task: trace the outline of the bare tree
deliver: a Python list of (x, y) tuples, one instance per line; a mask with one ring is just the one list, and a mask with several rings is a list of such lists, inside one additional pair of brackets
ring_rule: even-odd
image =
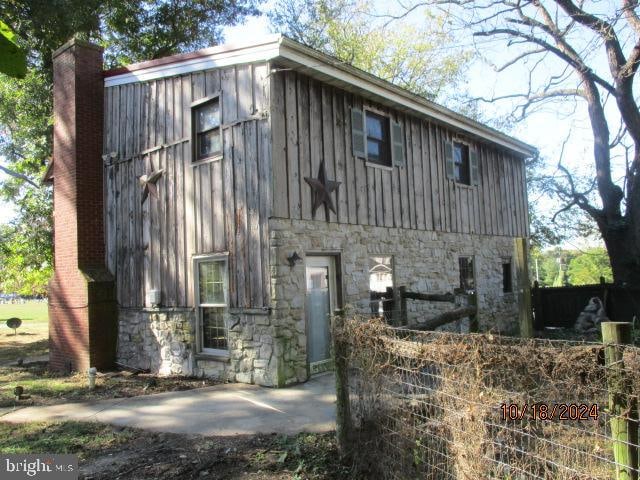
[[(563, 181), (555, 181), (556, 192), (565, 203), (563, 209), (580, 208), (596, 223), (607, 248), (615, 281), (619, 283), (638, 284), (640, 279), (640, 111), (632, 90), (640, 62), (640, 19), (637, 0), (623, 0), (619, 3), (581, 0), (530, 1), (518, 0), (426, 0), (407, 6), (399, 18), (423, 7), (444, 9), (466, 29), (472, 29), (474, 38), (501, 40), (517, 54), (496, 69), (502, 71), (515, 65), (526, 66), (529, 73), (528, 87), (524, 92), (506, 93), (489, 101), (503, 99), (518, 100), (518, 117), (522, 118), (543, 102), (576, 101), (586, 103), (593, 139), (593, 159), (585, 159), (595, 167), (592, 184), (598, 195), (589, 195), (589, 189), (580, 189), (571, 171), (559, 165)], [(612, 176), (612, 158), (616, 149), (623, 149), (627, 159), (623, 178), (618, 181)], [(549, 74), (548, 65), (551, 59), (560, 68)]]

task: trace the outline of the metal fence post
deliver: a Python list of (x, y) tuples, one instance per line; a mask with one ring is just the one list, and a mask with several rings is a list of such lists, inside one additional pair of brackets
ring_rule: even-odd
[(344, 327), (344, 314), (342, 310), (336, 310), (332, 319), (332, 335), (335, 371), (336, 393), (336, 434), (338, 447), (340, 454), (343, 458), (349, 456), (349, 440), (351, 436), (351, 420), (349, 391), (348, 372), (347, 349), (346, 343), (340, 337), (339, 331)]
[(605, 346), (605, 364), (607, 377), (608, 403), (616, 473), (616, 480), (638, 480), (638, 420), (637, 399), (631, 393), (630, 381), (624, 370), (623, 358), (624, 344), (630, 344), (632, 337), (632, 324), (627, 322), (603, 322), (601, 325), (603, 342)]

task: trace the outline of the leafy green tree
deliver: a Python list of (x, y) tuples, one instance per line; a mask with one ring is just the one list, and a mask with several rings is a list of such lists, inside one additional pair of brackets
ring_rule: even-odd
[[(222, 39), (222, 27), (242, 23), (247, 15), (258, 14), (257, 7), (261, 0), (82, 0), (9, 0), (0, 3), (0, 37), (9, 39), (9, 30), (16, 33), (10, 39), (13, 45), (26, 53), (26, 71), (23, 78), (0, 73), (0, 169), (8, 176), (0, 182), (0, 198), (15, 204), (18, 212), (10, 230), (4, 230), (0, 241), (0, 264), (12, 266), (16, 272), (21, 272), (26, 283), (40, 282), (41, 287), (46, 282), (41, 274), (31, 273), (31, 269), (47, 271), (51, 264), (51, 191), (39, 183), (52, 152), (52, 51), (74, 36), (95, 42), (104, 47), (106, 64), (110, 67), (125, 63), (177, 53), (219, 43)], [(13, 282), (15, 289), (29, 288)], [(3, 52), (0, 38), (0, 57)]]
[(603, 276), (607, 282), (611, 282), (613, 277), (607, 251), (603, 248), (598, 247), (588, 249), (583, 252), (581, 252), (570, 261), (568, 267), (568, 274), (572, 285), (581, 285), (596, 284), (600, 282), (600, 277)]
[(451, 93), (462, 78), (470, 53), (446, 47), (453, 43), (453, 36), (447, 32), (445, 17), (428, 14), (420, 24), (398, 21), (387, 24), (375, 19), (374, 4), (367, 0), (278, 0), (269, 15), (271, 28), (307, 45), (331, 55), (347, 63), (430, 99), (441, 97), (447, 92)]
[(18, 45), (15, 40), (15, 34), (10, 27), (0, 20), (0, 72), (13, 77), (23, 77), (26, 73), (26, 57), (25, 53)]

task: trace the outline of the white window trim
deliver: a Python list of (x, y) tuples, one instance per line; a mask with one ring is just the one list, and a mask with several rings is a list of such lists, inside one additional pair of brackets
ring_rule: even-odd
[[(393, 163), (393, 144), (391, 128), (392, 130), (392, 117), (386, 112), (384, 112), (373, 107), (363, 106), (362, 110), (363, 112), (363, 127), (364, 140), (365, 162), (365, 166), (371, 168), (379, 168), (384, 170), (393, 171), (394, 166)], [(367, 123), (367, 111), (382, 117), (385, 117), (387, 121), (388, 135), (389, 157), (391, 161), (391, 165), (385, 165), (371, 161), (368, 156), (368, 146)]]
[[(202, 345), (203, 341), (201, 330), (202, 324), (202, 308), (226, 308), (224, 316), (225, 326), (225, 333), (228, 345), (229, 341), (228, 330), (229, 290), (229, 255), (227, 251), (223, 253), (218, 253), (193, 256), (194, 287), (195, 289), (194, 295), (196, 312), (196, 349), (198, 353), (215, 356), (229, 357), (229, 350), (204, 348)], [(212, 261), (224, 262), (224, 294), (225, 304), (200, 304), (200, 289), (199, 264)]]

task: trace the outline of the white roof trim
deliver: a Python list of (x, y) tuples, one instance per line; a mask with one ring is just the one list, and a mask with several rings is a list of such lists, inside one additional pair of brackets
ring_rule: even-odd
[(270, 35), (258, 43), (225, 45), (204, 50), (201, 56), (160, 65), (144, 67), (105, 78), (105, 87), (109, 87), (151, 80), (204, 70), (251, 62), (267, 61), (278, 58), (284, 59), (353, 86), (418, 113), (500, 145), (526, 157), (534, 155), (536, 151), (534, 147), (473, 120), (463, 116), (401, 88), (351, 66), (337, 61), (328, 56), (280, 35)]
[(198, 57), (161, 65), (151, 66), (111, 76), (105, 78), (105, 87), (110, 87), (132, 83), (148, 81), (177, 75), (244, 63), (266, 61), (278, 56), (280, 35), (274, 35), (267, 37), (264, 41), (259, 43), (226, 45), (209, 49), (207, 54)]

